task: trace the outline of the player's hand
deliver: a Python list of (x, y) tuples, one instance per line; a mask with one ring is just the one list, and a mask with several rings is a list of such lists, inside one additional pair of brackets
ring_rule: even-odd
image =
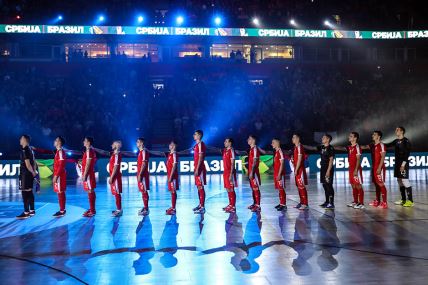
[(233, 177), (231, 175), (229, 178), (229, 181), (232, 185), (233, 183)]
[(354, 171), (353, 174), (354, 177), (358, 177), (358, 172), (356, 171)]
[(253, 174), (251, 172), (249, 175), (249, 179), (252, 180), (253, 178)]
[(400, 172), (404, 172), (405, 170), (405, 168), (402, 164), (400, 167)]
[(58, 181), (58, 176), (54, 176), (53, 179), (53, 183), (57, 183)]
[(141, 175), (139, 175), (141, 174), (137, 175), (137, 181), (140, 182), (141, 182)]
[(379, 175), (381, 174), (381, 169), (377, 169), (376, 174)]
[(109, 177), (108, 182), (108, 184), (112, 184), (112, 179), (113, 178)]
[(170, 182), (171, 184), (172, 180), (169, 176), (168, 181), (169, 184)]
[(278, 181), (282, 180), (281, 179), (281, 175), (278, 175), (276, 179)]
[(328, 178), (329, 178), (331, 174), (330, 171), (327, 171), (325, 177)]

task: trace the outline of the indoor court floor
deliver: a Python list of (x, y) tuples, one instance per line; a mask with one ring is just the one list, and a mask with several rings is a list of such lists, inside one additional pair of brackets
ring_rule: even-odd
[(36, 216), (26, 220), (16, 220), (15, 215), (22, 213), (22, 202), (16, 179), (0, 179), (0, 284), (176, 284), (428, 284), (428, 220), (427, 169), (416, 169), (411, 171), (415, 205), (412, 209), (392, 204), (399, 198), (399, 191), (391, 171), (387, 172), (389, 209), (373, 208), (367, 205), (374, 197), (374, 186), (370, 184), (370, 172), (364, 171), (366, 210), (354, 210), (345, 205), (352, 200), (352, 191), (347, 182), (347, 172), (337, 172), (334, 184), (336, 192), (336, 207), (335, 211), (322, 209), (318, 205), (324, 202), (324, 193), (316, 174), (311, 174), (308, 187), (310, 210), (300, 211), (292, 208), (298, 202), (297, 188), (287, 180), (287, 211), (279, 212), (274, 209), (279, 197), (273, 187), (272, 176), (262, 176), (262, 213), (250, 213), (247, 207), (252, 201), (249, 184), (245, 176), (238, 175), (239, 185), (237, 192), (237, 214), (226, 214), (221, 210), (228, 202), (221, 175), (217, 174), (208, 175), (206, 207), (208, 213), (196, 216), (191, 209), (198, 204), (197, 191), (193, 185), (193, 176), (181, 175), (176, 216), (165, 216), (165, 211), (170, 205), (170, 195), (166, 188), (166, 176), (151, 176), (150, 215), (142, 218), (136, 214), (143, 204), (134, 177), (124, 177), (123, 207), (124, 215), (118, 219), (110, 216), (116, 205), (105, 180), (97, 183), (97, 216), (85, 219), (81, 215), (88, 206), (87, 197), (79, 181), (69, 181), (67, 193), (67, 215), (59, 220), (51, 217), (58, 209), (56, 195), (49, 184), (43, 185), (41, 194), (36, 196)]

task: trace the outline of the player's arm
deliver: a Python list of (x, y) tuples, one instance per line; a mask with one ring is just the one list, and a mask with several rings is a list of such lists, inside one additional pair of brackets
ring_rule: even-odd
[(259, 147), (258, 148), (258, 149), (260, 152), (261, 153), (264, 155), (269, 154), (271, 155), (275, 153), (272, 151), (267, 151)]
[(108, 156), (111, 154), (109, 153), (111, 152), (107, 151), (93, 147), (94, 151), (102, 155)]
[(25, 163), (26, 167), (31, 174), (32, 172), (32, 174), (34, 178), (37, 174), (34, 169), (30, 162), (30, 159), (25, 159)]
[(329, 162), (328, 167), (326, 173), (326, 178), (330, 178), (331, 174), (331, 169), (332, 171), (334, 161), (334, 157), (332, 156), (329, 157)]
[(172, 180), (172, 178), (177, 170), (177, 164), (176, 155), (174, 152), (173, 157), (173, 164), (171, 172), (170, 177), (168, 177), (168, 182), (171, 182)]
[(115, 157), (113, 170), (110, 176), (109, 180), (109, 184), (112, 184), (112, 181), (115, 179), (117, 174), (119, 170), (120, 165), (118, 155), (119, 154), (115, 154)]
[(386, 149), (383, 145), (382, 147), (381, 154), (381, 158), (378, 166), (377, 167), (377, 173), (378, 175), (381, 174), (382, 168), (383, 164), (384, 166), (384, 162), (386, 155)]
[(87, 151), (85, 155), (87, 155), (87, 158), (85, 167), (84, 171), (83, 180), (86, 181), (87, 179), (90, 166), (91, 161), (92, 159), (89, 153), (89, 151)]
[(317, 151), (318, 150), (316, 146), (311, 146), (302, 144), (303, 148), (311, 151)]
[(346, 152), (347, 151), (347, 147), (343, 146), (334, 146), (334, 149), (340, 151), (345, 151)]
[(166, 152), (160, 151), (148, 150), (149, 153), (154, 155), (157, 156), (161, 156), (166, 157)]
[(191, 154), (192, 150), (192, 148), (190, 148), (180, 151), (176, 152), (179, 154), (188, 155), (186, 154)]
[(385, 147), (388, 149), (393, 149), (395, 146), (397, 141), (396, 139), (388, 143), (384, 143)]
[(364, 150), (370, 150), (370, 145), (360, 145), (361, 149)]
[(128, 151), (122, 151), (121, 149), (121, 152), (123, 156), (132, 157), (136, 157), (137, 155), (137, 153), (136, 152)]
[(206, 146), (207, 150), (217, 153), (221, 153), (220, 154), (222, 153), (222, 149), (220, 148), (215, 147), (211, 146), (207, 146), (209, 145)]
[(32, 146), (30, 147), (34, 150), (32, 151), (43, 154), (47, 154), (51, 155), (53, 154), (54, 156), (55, 152), (52, 150), (43, 149), (41, 148)]
[(233, 148), (231, 151), (232, 155), (231, 156), (231, 171), (229, 176), (229, 180), (232, 181), (233, 181), (233, 175), (235, 172), (235, 152)]
[(57, 167), (55, 167), (54, 175), (53, 177), (53, 181), (55, 184), (58, 180), (59, 175), (65, 170), (66, 161), (65, 156), (65, 152), (61, 150), (59, 150), (58, 154), (59, 158), (57, 163), (58, 163)]
[(68, 153), (70, 154), (68, 155), (82, 155), (82, 151), (72, 150), (63, 148), (63, 150), (67, 152)]
[(360, 167), (361, 161), (361, 154), (358, 149), (357, 147), (356, 162), (356, 163), (353, 175), (356, 176), (358, 176), (358, 172)]
[(404, 140), (404, 159), (400, 167), (400, 171), (403, 172), (405, 170), (405, 166), (408, 162), (410, 154), (411, 149), (411, 145), (409, 141), (408, 140)]
[(284, 159), (283, 155), (280, 159), (280, 167), (278, 177), (276, 178), (278, 181), (281, 180), (282, 175), (284, 168)]
[(241, 155), (248, 155), (248, 152), (247, 151), (235, 150), (236, 154)]
[(294, 171), (295, 175), (299, 170), (301, 166), (303, 158), (303, 156), (300, 152), (298, 155), (296, 166)]
[(198, 149), (199, 149), (199, 155), (198, 153), (199, 158), (198, 159), (198, 163), (195, 169), (195, 174), (196, 176), (199, 172), (200, 167), (203, 162), (204, 164), (204, 153), (202, 151), (202, 146), (200, 145)]

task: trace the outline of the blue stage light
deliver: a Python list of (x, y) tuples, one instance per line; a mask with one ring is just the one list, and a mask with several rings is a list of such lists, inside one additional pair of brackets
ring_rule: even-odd
[(104, 22), (105, 20), (105, 16), (104, 15), (100, 15), (99, 14), (98, 19), (99, 24), (100, 22)]
[(222, 18), (218, 16), (217, 15), (214, 19), (215, 26), (216, 25), (218, 26), (221, 25), (222, 21)]
[(179, 25), (183, 24), (184, 20), (184, 17), (182, 16), (178, 16), (176, 19), (176, 24)]
[(63, 16), (62, 15), (58, 15), (57, 18), (58, 21), (62, 21), (63, 20)]
[(140, 17), (139, 15), (137, 19), (138, 23), (142, 23), (144, 21), (144, 17), (140, 15)]

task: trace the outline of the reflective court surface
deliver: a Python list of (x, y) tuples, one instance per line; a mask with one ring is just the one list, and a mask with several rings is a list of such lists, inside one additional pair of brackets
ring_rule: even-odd
[(400, 198), (398, 187), (391, 171), (387, 173), (389, 209), (373, 208), (367, 205), (374, 197), (374, 186), (370, 184), (370, 172), (364, 172), (366, 210), (354, 210), (345, 205), (352, 200), (352, 191), (347, 182), (347, 172), (337, 172), (334, 185), (336, 192), (336, 207), (335, 211), (322, 209), (318, 205), (324, 202), (324, 193), (316, 174), (311, 174), (308, 187), (310, 210), (300, 211), (293, 208), (298, 202), (297, 188), (287, 179), (287, 211), (279, 212), (273, 208), (278, 202), (278, 195), (273, 187), (272, 176), (262, 176), (262, 210), (260, 214), (251, 213), (246, 207), (253, 202), (247, 178), (240, 175), (237, 193), (237, 214), (226, 214), (221, 210), (228, 202), (221, 175), (208, 175), (206, 215), (194, 215), (191, 209), (199, 203), (192, 176), (182, 176), (178, 196), (176, 216), (165, 216), (165, 211), (170, 205), (170, 195), (166, 188), (166, 176), (151, 176), (150, 215), (142, 218), (136, 214), (142, 206), (142, 200), (136, 186), (135, 177), (124, 177), (123, 217), (111, 218), (111, 211), (115, 209), (115, 202), (105, 181), (100, 181), (97, 190), (97, 215), (93, 218), (84, 218), (80, 216), (88, 206), (87, 196), (78, 181), (69, 181), (67, 192), (67, 216), (57, 219), (51, 216), (58, 210), (57, 199), (49, 182), (42, 183), (42, 193), (36, 196), (36, 216), (20, 222), (13, 217), (22, 212), (22, 202), (16, 179), (0, 179), (0, 268), (1, 284), (265, 284), (363, 284), (371, 283), (390, 284), (427, 284), (428, 272), (428, 219), (427, 170), (411, 170), (415, 204), (414, 208), (403, 208), (392, 203)]

